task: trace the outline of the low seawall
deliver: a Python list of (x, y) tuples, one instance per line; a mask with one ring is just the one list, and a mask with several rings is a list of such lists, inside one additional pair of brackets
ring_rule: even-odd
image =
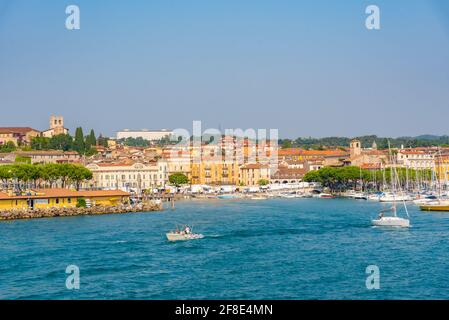
[(161, 204), (153, 203), (155, 204), (142, 204), (130, 206), (131, 205), (123, 205), (111, 207), (112, 206), (96, 206), (89, 208), (60, 208), (38, 209), (16, 209), (4, 211), (0, 211), (0, 220), (30, 219), (57, 217), (63, 217), (89, 215), (116, 214), (139, 212), (159, 211), (163, 210)]

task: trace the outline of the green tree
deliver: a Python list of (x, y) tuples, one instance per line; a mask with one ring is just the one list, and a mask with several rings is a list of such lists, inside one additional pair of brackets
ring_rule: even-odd
[(66, 151), (73, 150), (74, 145), (73, 144), (73, 139), (70, 135), (66, 134), (59, 134), (61, 135), (56, 135), (51, 138), (49, 142), (49, 149)]
[(293, 145), (291, 140), (289, 139), (286, 139), (282, 140), (282, 145), (281, 143), (282, 149), (284, 149), (291, 148)]
[(18, 155), (15, 158), (15, 162), (18, 163), (24, 163), (31, 164), (31, 157), (24, 156)]
[(33, 137), (31, 141), (31, 148), (34, 150), (46, 150), (50, 149), (50, 141), (51, 139), (47, 137)]
[(3, 165), (5, 166), (0, 166), (0, 180), (2, 181), (4, 188), (8, 184), (8, 180), (9, 182), (13, 177), (11, 165)]
[(269, 181), (266, 179), (260, 179), (258, 182), (259, 186), (265, 186), (269, 184)]
[(16, 149), (16, 147), (14, 143), (15, 142), (9, 141), (7, 143), (3, 144), (0, 145), (0, 152), (7, 153), (14, 152)]
[(108, 147), (108, 140), (110, 140), (106, 137), (104, 137), (100, 134), (97, 140), (97, 145), (103, 146), (104, 147)]
[(87, 151), (96, 145), (96, 137), (93, 129), (92, 128), (89, 134), (86, 138), (85, 145)]
[(91, 171), (88, 169), (80, 165), (72, 165), (69, 169), (69, 174), (68, 176), (71, 182), (72, 181), (75, 185), (77, 190), (79, 190), (82, 182), (92, 179), (93, 176)]
[(75, 133), (74, 144), (73, 146), (75, 151), (76, 151), (81, 154), (84, 154), (86, 146), (85, 143), (83, 131), (81, 127), (77, 127)]
[(86, 200), (83, 198), (78, 198), (77, 201), (76, 207), (79, 208), (86, 208), (87, 206)]
[(169, 176), (169, 182), (177, 187), (178, 187), (189, 182), (188, 177), (182, 173), (174, 173)]

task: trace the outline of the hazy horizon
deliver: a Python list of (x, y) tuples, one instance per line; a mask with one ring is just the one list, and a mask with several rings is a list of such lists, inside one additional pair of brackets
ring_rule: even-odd
[[(351, 137), (375, 134), (382, 137), (397, 137), (427, 135), (448, 135), (447, 124), (449, 113), (449, 2), (443, 0), (395, 1), (374, 1), (349, 0), (339, 3), (330, 0), (308, 1), (275, 0), (253, 3), (234, 0), (214, 2), (204, 0), (163, 2), (143, 1), (119, 2), (76, 0), (81, 12), (81, 29), (69, 31), (65, 27), (65, 7), (72, 3), (48, 1), (0, 0), (0, 126), (30, 126), (40, 130), (47, 129), (50, 114), (63, 115), (72, 135), (77, 126), (110, 136), (123, 129), (169, 129), (184, 128), (191, 130), (193, 120), (201, 120), (204, 128), (278, 128), (280, 138), (315, 137)], [(381, 12), (381, 30), (365, 29), (365, 8), (371, 4), (379, 5)]]

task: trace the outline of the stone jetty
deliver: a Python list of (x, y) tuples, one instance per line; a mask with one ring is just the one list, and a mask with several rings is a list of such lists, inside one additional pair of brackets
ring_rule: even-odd
[(0, 211), (0, 220), (30, 219), (56, 217), (64, 217), (75, 216), (92, 215), (115, 214), (160, 211), (162, 210), (162, 205), (159, 203), (154, 203), (150, 202), (145, 204), (131, 205), (107, 206), (95, 206), (88, 208), (60, 208), (38, 209), (16, 209), (5, 211)]

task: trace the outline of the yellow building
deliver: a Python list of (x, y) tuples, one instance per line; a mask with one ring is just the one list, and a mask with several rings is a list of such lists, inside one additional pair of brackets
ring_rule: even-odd
[(435, 160), (435, 167), (438, 177), (441, 181), (449, 181), (449, 156), (444, 156), (446, 157), (440, 157), (436, 159)]
[(84, 199), (92, 205), (113, 206), (129, 201), (130, 194), (119, 190), (85, 191), (77, 191), (66, 189), (59, 189), (47, 189), (31, 190), (25, 194), (16, 195), (11, 192), (0, 192), (0, 210), (21, 209), (28, 209), (65, 208), (76, 207), (77, 203), (79, 199)]
[(259, 185), (260, 180), (266, 180), (268, 183), (270, 179), (270, 169), (268, 165), (259, 164), (258, 162), (253, 164), (246, 164), (240, 168), (240, 176), (239, 183), (246, 186), (254, 186)]
[(239, 166), (237, 161), (231, 160), (221, 160), (219, 156), (218, 159), (212, 158), (203, 158), (201, 162), (192, 162), (191, 167), (191, 183), (194, 184), (221, 185), (237, 185), (239, 182)]
[(167, 152), (163, 156), (167, 163), (168, 175), (176, 173), (181, 173), (187, 176), (190, 182), (191, 178), (191, 161), (190, 152)]

